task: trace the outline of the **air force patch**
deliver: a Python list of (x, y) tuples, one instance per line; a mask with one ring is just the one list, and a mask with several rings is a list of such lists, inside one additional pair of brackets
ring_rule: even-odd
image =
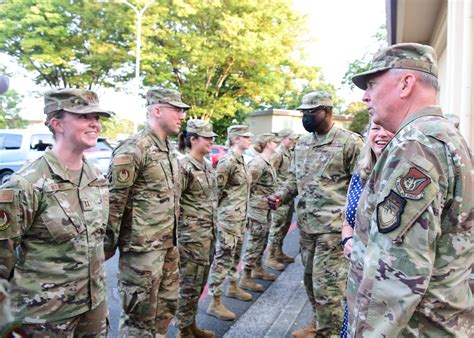
[(403, 212), (405, 206), (407, 202), (404, 198), (399, 195), (392, 190), (391, 190), (389, 195), (380, 203), (377, 206), (377, 224), (379, 232), (383, 233), (387, 233), (392, 231), (397, 228), (400, 224), (401, 216)]
[(401, 196), (407, 198), (411, 199), (416, 200), (422, 199), (424, 195), (423, 190), (431, 183), (431, 179), (421, 171), (415, 167), (411, 167), (408, 172), (405, 176), (400, 176), (396, 181), (396, 186), (398, 191)]

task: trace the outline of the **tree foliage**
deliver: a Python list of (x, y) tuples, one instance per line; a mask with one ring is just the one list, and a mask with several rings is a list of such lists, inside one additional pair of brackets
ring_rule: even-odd
[(0, 96), (0, 128), (2, 129), (25, 128), (28, 124), (28, 122), (22, 118), (21, 119), (19, 104), (22, 98), (15, 90), (10, 89), (7, 92)]
[(103, 8), (102, 4), (85, 0), (80, 1), (52, 0), (45, 1), (29, 0), (6, 1), (0, 8), (0, 51), (11, 55), (26, 69), (35, 73), (35, 81), (40, 84), (46, 84), (52, 87), (83, 87), (92, 89), (94, 85), (113, 86), (113, 80), (122, 79), (127, 75), (124, 67), (134, 59), (129, 54), (131, 39), (130, 29), (132, 22), (127, 9), (117, 5), (113, 11), (108, 11)]
[(368, 108), (366, 108), (356, 112), (352, 121), (348, 129), (354, 132), (358, 133), (362, 135), (364, 132), (369, 122), (369, 113), (367, 109)]
[(124, 136), (132, 134), (133, 130), (133, 122), (129, 120), (120, 118), (116, 114), (110, 118), (101, 119), (102, 129), (101, 135), (105, 136), (108, 140), (118, 140), (124, 138)]

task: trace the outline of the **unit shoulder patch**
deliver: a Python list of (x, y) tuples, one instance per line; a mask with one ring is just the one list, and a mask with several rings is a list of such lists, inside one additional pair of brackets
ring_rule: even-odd
[(396, 186), (398, 191), (401, 196), (407, 198), (415, 200), (423, 199), (424, 195), (423, 191), (431, 182), (431, 178), (415, 167), (411, 167), (408, 172), (408, 173), (403, 176), (398, 177), (396, 181)]
[(377, 223), (378, 229), (380, 233), (388, 233), (394, 230), (400, 226), (401, 218), (407, 201), (402, 197), (392, 190), (391, 190), (389, 194), (382, 202), (377, 205)]

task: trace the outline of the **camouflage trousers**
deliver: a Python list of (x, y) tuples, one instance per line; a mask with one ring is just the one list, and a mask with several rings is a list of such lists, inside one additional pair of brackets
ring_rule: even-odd
[(223, 292), (225, 278), (228, 276), (234, 281), (239, 279), (237, 268), (240, 260), (243, 241), (243, 235), (237, 235), (231, 233), (219, 226), (218, 225), (217, 230), (216, 250), (208, 280), (208, 291), (211, 296), (213, 295), (220, 296)]
[(27, 337), (62, 337), (66, 338), (73, 337), (107, 337), (108, 332), (107, 317), (108, 311), (106, 301), (103, 301), (94, 309), (72, 318), (68, 319), (40, 324), (22, 324), (21, 328), (27, 335)]
[(200, 264), (189, 259), (189, 257), (184, 257), (180, 254), (180, 270), (178, 307), (176, 314), (177, 324), (180, 329), (184, 328), (194, 323), (197, 314), (199, 298), (206, 284), (209, 272), (210, 266)]
[(158, 335), (166, 335), (169, 323), (175, 315), (177, 304), (179, 281), (179, 274), (178, 265), (179, 255), (176, 246), (168, 249), (145, 252), (122, 252), (119, 261), (119, 291), (123, 308), (120, 320), (120, 337), (154, 337)]
[(292, 218), (294, 213), (293, 203), (281, 205), (278, 209), (271, 212), (271, 223), (268, 241), (268, 246), (281, 247), (284, 239), (291, 225)]
[(262, 260), (265, 249), (265, 246), (267, 242), (269, 231), (270, 218), (268, 215), (269, 223), (262, 223), (252, 219), (248, 218), (247, 231), (247, 241), (246, 248), (243, 260), (245, 269), (253, 269), (257, 267), (262, 265)]
[(300, 248), (304, 270), (304, 284), (309, 300), (313, 307), (317, 329), (317, 333), (323, 336), (335, 335), (339, 336), (340, 331), (343, 319), (343, 296), (345, 291), (348, 267), (347, 262), (343, 255), (343, 251), (340, 245), (340, 233), (320, 234), (310, 234), (300, 231)]

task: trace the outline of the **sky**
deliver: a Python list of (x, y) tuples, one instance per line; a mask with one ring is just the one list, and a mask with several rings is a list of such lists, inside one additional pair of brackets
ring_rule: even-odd
[[(312, 37), (305, 46), (309, 64), (320, 67), (326, 80), (338, 89), (338, 95), (344, 98), (347, 104), (361, 99), (363, 92), (357, 88), (352, 91), (342, 86), (341, 81), (349, 63), (363, 56), (365, 52), (370, 51), (375, 52), (374, 40), (372, 37), (381, 25), (385, 23), (385, 0), (293, 0), (295, 10), (308, 16), (308, 31)], [(43, 98), (39, 95), (49, 88), (35, 85), (24, 70), (18, 69), (10, 80), (10, 87), (28, 97), (24, 100), (21, 114), (24, 118), (41, 120), (43, 116)], [(138, 117), (136, 113), (138, 102), (133, 96), (122, 93), (117, 93), (110, 89), (99, 89), (98, 93), (101, 107), (115, 112), (121, 117), (134, 120)], [(8, 57), (0, 53), (0, 63), (7, 65), (9, 69), (16, 68)]]

